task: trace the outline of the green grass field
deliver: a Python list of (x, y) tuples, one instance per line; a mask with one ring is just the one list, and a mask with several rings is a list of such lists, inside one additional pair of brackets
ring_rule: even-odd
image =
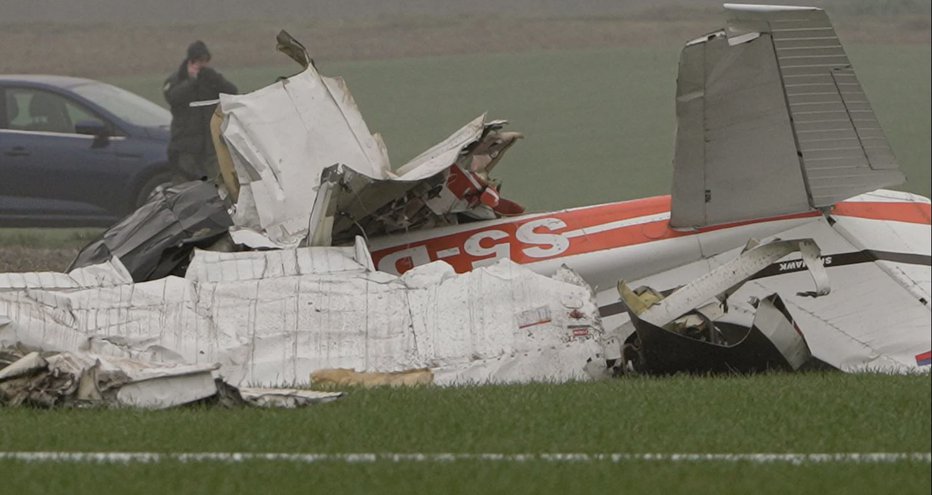
[[(589, 453), (807, 453), (930, 452), (930, 376), (816, 374), (710, 378), (678, 377), (659, 379), (635, 378), (585, 384), (356, 390), (336, 402), (299, 410), (227, 410), (192, 408), (167, 411), (89, 410), (49, 411), (5, 410), (0, 417), (0, 445), (4, 451), (120, 452), (369, 453)], [(928, 460), (865, 464), (846, 462), (806, 464), (700, 461), (592, 461), (558, 462), (539, 459), (520, 462), (469, 460), (442, 462), (388, 461), (349, 463), (336, 460), (311, 463), (254, 460), (239, 463), (170, 461), (127, 464), (0, 462), (6, 493), (34, 492), (38, 487), (88, 494), (105, 485), (130, 493), (205, 493), (257, 491), (264, 494), (292, 491), (375, 493), (654, 493), (929, 493), (930, 477)]]

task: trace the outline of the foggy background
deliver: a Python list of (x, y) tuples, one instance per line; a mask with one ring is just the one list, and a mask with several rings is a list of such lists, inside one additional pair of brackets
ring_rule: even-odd
[[(274, 35), (283, 27), (306, 45), (317, 60), (363, 60), (440, 55), (517, 52), (663, 44), (675, 46), (721, 25), (721, 1), (688, 0), (470, 0), (285, 0), (257, 2), (250, 0), (165, 0), (158, 2), (139, 2), (123, 0), (0, 0), (0, 73), (49, 73), (94, 77), (131, 75), (165, 70), (177, 64), (187, 44), (197, 38), (207, 41), (218, 63), (225, 67), (249, 67), (282, 63), (274, 49)], [(827, 8), (844, 42), (930, 44), (930, 2), (926, 0), (771, 0), (761, 3), (808, 4)]]
[[(157, 2), (137, 2), (125, 0), (2, 0), (0, 6), (3, 23), (38, 22), (94, 23), (101, 22), (171, 23), (185, 22), (196, 23), (244, 20), (284, 20), (299, 19), (324, 21), (374, 19), (415, 16), (430, 17), (470, 17), (483, 18), (500, 16), (531, 18), (566, 17), (609, 17), (636, 14), (655, 16), (673, 7), (679, 18), (685, 10), (718, 12), (723, 2), (704, 0), (447, 0), (280, 0), (259, 2), (252, 0), (164, 0)], [(768, 0), (761, 2), (736, 2), (819, 6), (829, 9), (833, 15), (930, 15), (929, 0)]]

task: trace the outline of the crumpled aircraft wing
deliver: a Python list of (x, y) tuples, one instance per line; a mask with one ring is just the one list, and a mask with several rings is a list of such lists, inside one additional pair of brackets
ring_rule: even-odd
[(724, 4), (728, 18), (727, 28), (689, 42), (681, 53), (677, 91), (677, 128), (671, 226), (675, 228), (695, 228), (827, 208), (846, 198), (903, 182), (904, 178), (846, 54), (825, 12), (818, 8)]

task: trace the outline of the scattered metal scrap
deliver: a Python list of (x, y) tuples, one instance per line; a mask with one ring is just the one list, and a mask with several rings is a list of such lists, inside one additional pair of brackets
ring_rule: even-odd
[(17, 346), (0, 349), (0, 406), (16, 406), (25, 405), (42, 408), (63, 407), (131, 407), (159, 409), (194, 403), (270, 407), (296, 407), (334, 400), (342, 393), (287, 389), (237, 389), (212, 375), (219, 365), (179, 365), (100, 355), (84, 352), (49, 352), (29, 351)]
[(752, 241), (741, 255), (665, 297), (650, 287), (643, 287), (633, 290), (623, 281), (619, 282), (618, 289), (635, 329), (633, 337), (623, 348), (622, 357), (625, 371), (651, 374), (736, 372), (749, 373), (771, 370), (796, 371), (809, 362), (812, 357), (805, 339), (779, 295), (775, 293), (750, 303), (755, 310), (752, 324), (748, 326), (720, 320), (728, 313), (727, 298), (754, 275), (794, 251), (800, 251), (817, 288), (803, 294), (814, 298), (830, 293), (829, 281), (819, 255), (819, 247), (810, 239), (800, 240), (776, 241), (761, 246)]
[(195, 181), (155, 190), (146, 203), (134, 212), (105, 231), (101, 236), (84, 247), (66, 270), (66, 272), (108, 262), (115, 256), (136, 282), (159, 279), (171, 274), (183, 275), (194, 249), (211, 246), (226, 236), (233, 223), (227, 211), (228, 207), (218, 194), (217, 187), (209, 182)]
[(351, 241), (357, 235), (374, 236), (496, 218), (524, 212), (523, 207), (498, 195), (498, 183), (488, 174), (522, 134), (502, 131), (505, 121), (485, 121), (485, 115), (478, 117), (440, 143), (393, 171), (382, 137), (370, 132), (343, 79), (320, 76), (303, 46), (284, 32), (278, 36), (279, 49), (301, 64), (305, 70), (252, 93), (241, 95), (222, 95), (212, 126), (224, 185), (236, 201), (231, 236), (236, 243), (257, 248), (288, 248), (300, 245), (322, 246)]

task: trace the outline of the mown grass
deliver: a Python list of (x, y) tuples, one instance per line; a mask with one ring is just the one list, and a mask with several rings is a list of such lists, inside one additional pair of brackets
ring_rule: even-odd
[[(621, 379), (607, 382), (488, 387), (354, 390), (337, 402), (300, 410), (228, 410), (193, 408), (164, 411), (96, 410), (41, 411), (4, 409), (0, 418), (0, 444), (5, 451), (288, 452), (342, 453), (367, 452), (436, 453), (659, 452), (730, 453), (771, 452), (930, 452), (930, 376), (810, 374), (745, 377), (689, 377)], [(414, 488), (420, 493), (586, 493), (623, 487), (637, 493), (694, 493), (803, 492), (878, 489), (888, 486), (913, 494), (929, 488), (929, 463), (904, 462), (891, 465), (828, 464), (815, 466), (648, 462), (555, 464), (540, 460), (516, 465), (473, 460), (446, 464), (381, 462), (357, 465), (328, 462), (310, 465), (253, 461), (241, 464), (181, 463), (175, 461), (131, 466), (35, 464), (0, 462), (6, 488), (50, 487), (72, 481), (77, 494), (108, 480), (144, 494), (150, 492), (145, 481), (160, 482), (159, 489), (188, 486), (208, 492), (259, 489), (273, 493), (312, 484), (317, 489), (391, 493)]]
[(929, 465), (922, 462), (886, 465), (825, 465), (681, 464), (662, 464), (641, 462), (626, 464), (552, 464), (546, 463), (506, 464), (471, 461), (448, 464), (401, 464), (385, 463), (352, 465), (327, 463), (313, 465), (261, 462), (233, 465), (168, 463), (124, 465), (41, 465), (17, 463), (7, 464), (4, 485), (13, 493), (41, 493), (98, 494), (103, 487), (124, 493), (145, 494), (186, 493), (196, 494), (247, 493), (470, 494), (588, 494), (611, 493), (638, 494), (844, 494), (881, 494), (924, 495), (929, 493)]

